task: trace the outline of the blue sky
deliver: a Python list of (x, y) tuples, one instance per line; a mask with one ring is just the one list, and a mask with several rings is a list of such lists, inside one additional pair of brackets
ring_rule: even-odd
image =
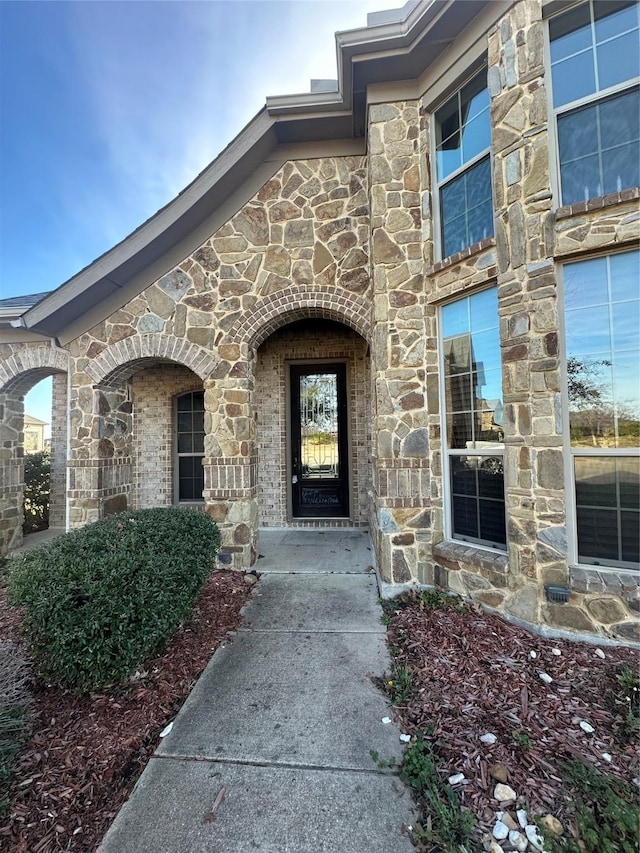
[[(186, 186), (228, 143), (263, 106), (266, 96), (309, 91), (309, 79), (336, 77), (335, 31), (365, 26), (367, 12), (403, 5), (392, 0), (219, 0), (107, 0), (75, 2), (0, 1), (0, 298), (54, 289), (133, 230)], [(27, 400), (30, 414), (49, 420), (47, 395), (39, 385)]]

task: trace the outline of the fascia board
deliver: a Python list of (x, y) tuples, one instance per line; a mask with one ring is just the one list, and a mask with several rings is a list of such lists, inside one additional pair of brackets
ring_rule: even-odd
[[(215, 191), (217, 185), (230, 182), (230, 173), (253, 151), (260, 152), (262, 160), (261, 141), (273, 134), (274, 121), (264, 108), (214, 161), (184, 190), (173, 200), (122, 241), (88, 266), (23, 315), (28, 328), (35, 328), (54, 313), (61, 311), (73, 299), (100, 282), (108, 288), (116, 289), (122, 285), (113, 274), (120, 267), (155, 241), (161, 239), (209, 194)], [(276, 144), (274, 137), (269, 146)]]

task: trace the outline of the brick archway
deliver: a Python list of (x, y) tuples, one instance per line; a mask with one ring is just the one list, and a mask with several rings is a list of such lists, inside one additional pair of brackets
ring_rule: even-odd
[(212, 373), (218, 361), (212, 354), (187, 340), (163, 334), (152, 335), (130, 336), (109, 346), (90, 362), (85, 369), (97, 385), (107, 386), (120, 384), (124, 380), (129, 378), (138, 370), (153, 363), (172, 362), (186, 366), (204, 381)]
[(299, 287), (291, 286), (268, 296), (256, 303), (230, 330), (228, 340), (234, 342), (247, 344), (256, 350), (263, 341), (281, 327), (296, 320), (312, 317), (328, 319), (342, 323), (353, 329), (370, 343), (372, 323), (371, 317), (372, 305), (361, 296), (336, 287)]
[(19, 396), (23, 396), (41, 380), (53, 374), (68, 372), (69, 362), (69, 353), (65, 350), (49, 346), (38, 346), (15, 350), (7, 357), (2, 359), (0, 363), (0, 393), (13, 394)]

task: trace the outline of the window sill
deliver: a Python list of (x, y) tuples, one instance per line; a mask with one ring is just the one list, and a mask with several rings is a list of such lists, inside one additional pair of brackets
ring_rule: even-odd
[(632, 569), (620, 569), (597, 566), (582, 566), (571, 566), (569, 570), (571, 591), (586, 593), (605, 593), (619, 596), (626, 600), (635, 601), (640, 599), (640, 572)]
[(506, 552), (455, 540), (447, 540), (437, 544), (433, 548), (433, 557), (440, 557), (448, 561), (473, 565), (473, 566), (504, 574), (508, 573), (508, 556)]
[(487, 249), (495, 247), (496, 243), (495, 238), (491, 237), (478, 242), (467, 247), (463, 250), (447, 257), (442, 260), (435, 263), (426, 272), (427, 275), (432, 275), (456, 264), (473, 256), (481, 253)]
[(605, 196), (593, 198), (586, 201), (560, 207), (556, 210), (556, 220), (566, 219), (574, 216), (597, 210), (614, 206), (621, 203), (636, 200), (640, 198), (640, 187), (632, 187), (619, 192), (611, 193)]

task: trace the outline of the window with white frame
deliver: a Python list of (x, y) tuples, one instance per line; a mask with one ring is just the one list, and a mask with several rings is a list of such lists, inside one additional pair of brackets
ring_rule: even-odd
[(491, 131), (486, 69), (485, 68), (435, 112), (436, 144), (436, 167), (439, 202), (441, 257), (447, 257), (494, 234), (490, 155)]
[(441, 389), (445, 442), (445, 474), (448, 485), (447, 535), (452, 538), (501, 549), (506, 549), (505, 507), (503, 465), (504, 446), (502, 377), (498, 320), (497, 291), (494, 287), (457, 300), (443, 306), (440, 314)]
[(638, 285), (640, 278), (640, 251), (633, 251), (566, 264), (563, 271), (566, 351), (566, 376), (571, 474), (574, 482), (576, 546), (575, 558), (581, 563), (637, 568), (639, 560), (640, 510), (640, 297)]
[(637, 86), (640, 75), (640, 45), (639, 24), (640, 4), (635, 0), (591, 0), (550, 20), (549, 25), (553, 102), (556, 115), (559, 174), (562, 204), (568, 205), (640, 185), (640, 91)]
[(203, 500), (204, 476), (202, 461), (204, 454), (204, 393), (202, 391), (183, 394), (175, 399), (175, 422), (176, 428), (175, 445), (176, 449), (175, 460), (175, 493), (177, 502), (197, 502)]

